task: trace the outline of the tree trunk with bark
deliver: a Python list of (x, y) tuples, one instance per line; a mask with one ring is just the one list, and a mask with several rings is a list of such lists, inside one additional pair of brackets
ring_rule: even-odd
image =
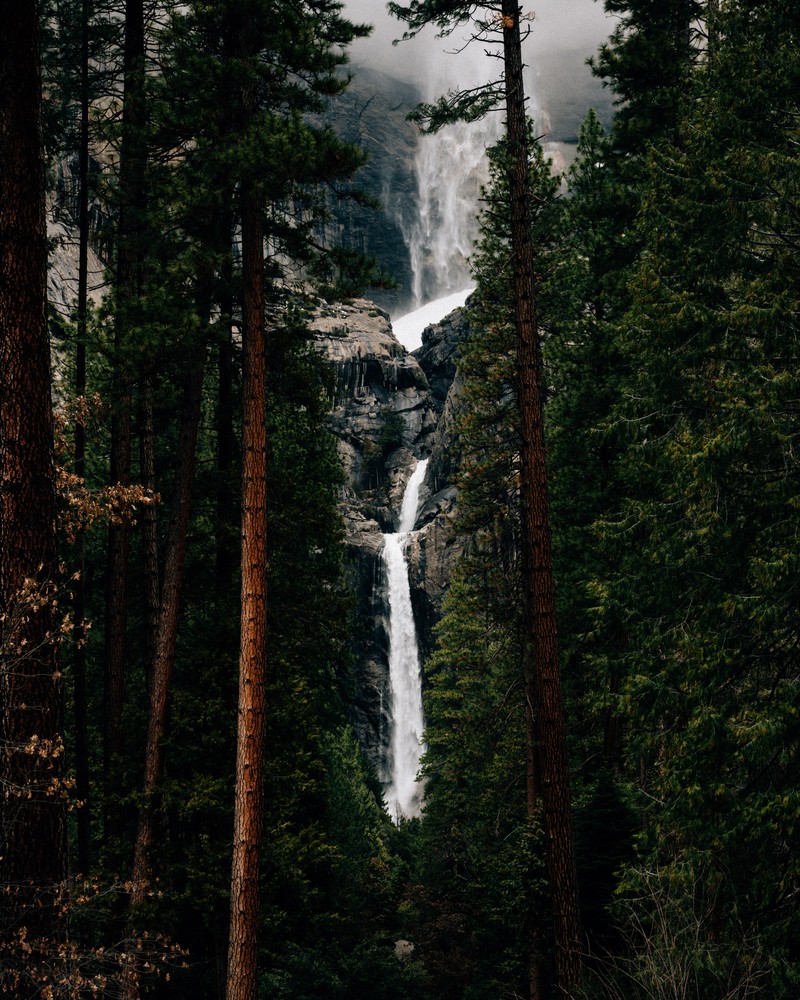
[(559, 665), (552, 566), (543, 416), (543, 369), (536, 308), (534, 253), (531, 236), (529, 163), (522, 64), (519, 3), (515, 0), (502, 0), (502, 17), (508, 145), (511, 163), (509, 180), (517, 353), (518, 400), (521, 432), (521, 484), (525, 651), (527, 696), (533, 707), (538, 782), (541, 798), (554, 924), (556, 988), (569, 996), (580, 975), (580, 932), (576, 870), (574, 857), (563, 701)]
[[(46, 953), (38, 943), (46, 938), (49, 946), (60, 936), (58, 905), (66, 874), (66, 808), (62, 783), (62, 685), (56, 636), (58, 625), (52, 602), (57, 581), (53, 439), (49, 338), (46, 317), (47, 244), (44, 205), (44, 174), (40, 126), (41, 89), (38, 3), (0, 0), (3, 40), (0, 50), (0, 693), (0, 777), (3, 798), (0, 849), (0, 921), (7, 943), (17, 939), (31, 951), (19, 950), (24, 975), (13, 990), (17, 997), (39, 996)], [(4, 954), (4, 983), (11, 983), (14, 953)]]
[[(121, 756), (124, 750), (124, 736), (122, 722), (126, 683), (128, 557), (130, 545), (130, 528), (126, 514), (109, 524), (106, 581), (104, 704), (104, 750), (103, 767), (107, 809), (113, 787), (113, 762)], [(111, 428), (111, 454), (109, 480), (112, 486), (129, 487), (131, 480), (131, 397), (129, 385), (122, 384), (114, 395)], [(106, 837), (114, 826), (113, 818), (107, 812), (105, 826)]]
[(258, 994), (258, 938), (260, 849), (263, 821), (263, 798), (266, 698), (266, 619), (267, 607), (266, 486), (266, 386), (263, 235), (261, 201), (256, 186), (250, 180), (242, 183), (243, 338), (243, 421), (241, 626), (235, 803), (231, 888), (231, 909), (226, 1000), (255, 1000)]
[(216, 580), (219, 595), (230, 589), (235, 563), (236, 508), (233, 477), (235, 442), (233, 424), (233, 350), (232, 321), (234, 306), (232, 291), (233, 283), (233, 265), (231, 249), (232, 219), (226, 218), (221, 230), (224, 240), (221, 253), (222, 267), (220, 278), (222, 293), (220, 304), (220, 334), (218, 348), (218, 385), (216, 415), (217, 472), (218, 482), (216, 498), (218, 531), (216, 539)]
[(153, 845), (155, 828), (155, 799), (164, 764), (164, 737), (167, 723), (170, 689), (174, 665), (193, 475), (201, 411), (205, 348), (199, 361), (191, 371), (187, 387), (181, 427), (175, 487), (160, 602), (160, 612), (150, 686), (150, 702), (143, 785), (143, 801), (139, 817), (132, 876), (131, 905), (135, 907), (144, 901), (151, 878), (150, 854)]
[[(146, 690), (150, 690), (157, 645), (160, 613), (159, 561), (158, 550), (158, 516), (156, 504), (146, 504), (141, 513), (141, 544), (144, 590), (145, 622), (144, 649), (144, 666)], [(151, 371), (143, 370), (140, 383), (139, 408), (139, 441), (141, 485), (154, 496), (156, 492), (154, 407), (153, 376)]]
[[(88, 873), (91, 861), (91, 832), (87, 674), (85, 618), (86, 613), (85, 534), (80, 530), (76, 541), (78, 579), (74, 583), (73, 640), (73, 697), (74, 703), (76, 791), (79, 804), (77, 812), (77, 861), (79, 873)], [(79, 236), (75, 387), (76, 398), (81, 401), (86, 395), (86, 347), (88, 292), (89, 206), (89, 22), (91, 14), (91, 0), (83, 0), (81, 9), (79, 165), (78, 220)], [(83, 480), (85, 476), (86, 432), (83, 412), (79, 413), (75, 421), (74, 466), (75, 475)]]

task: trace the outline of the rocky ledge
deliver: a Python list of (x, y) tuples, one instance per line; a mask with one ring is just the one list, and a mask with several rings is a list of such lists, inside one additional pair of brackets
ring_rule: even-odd
[(424, 332), (422, 348), (410, 355), (394, 336), (388, 315), (368, 300), (353, 300), (345, 303), (319, 304), (310, 323), (318, 349), (333, 367), (333, 408), (329, 426), (336, 437), (346, 477), (341, 504), (346, 527), (349, 572), (357, 603), (357, 624), (354, 648), (356, 667), (351, 694), (351, 718), (362, 745), (379, 774), (387, 722), (388, 661), (385, 607), (381, 595), (383, 533), (394, 531), (408, 478), (420, 458), (431, 457), (421, 493), (417, 529), (409, 548), (409, 574), (423, 660), (434, 645), (433, 627), (440, 617), (442, 602), (460, 548), (451, 528), (455, 504), (454, 417), (459, 385), (455, 362), (458, 341), (466, 326), (461, 309)]

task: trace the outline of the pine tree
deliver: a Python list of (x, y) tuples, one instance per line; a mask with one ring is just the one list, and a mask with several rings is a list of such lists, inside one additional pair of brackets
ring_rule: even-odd
[[(759, 969), (774, 996), (791, 995), (795, 937), (785, 891), (793, 832), (785, 810), (793, 800), (795, 739), (784, 707), (796, 701), (792, 652), (796, 628), (791, 579), (796, 527), (788, 494), (794, 476), (792, 403), (796, 390), (797, 243), (791, 221), (797, 180), (793, 142), (797, 76), (797, 16), (774, 4), (733, 3), (710, 19), (715, 56), (695, 76), (672, 133), (652, 145), (643, 173), (642, 208), (635, 232), (642, 254), (629, 273), (630, 305), (621, 325), (619, 345), (627, 364), (614, 418), (625, 445), (618, 468), (625, 498), (601, 526), (614, 565), (595, 581), (605, 620), (623, 620), (627, 644), (617, 651), (618, 711), (626, 720), (624, 760), (646, 823), (638, 841), (641, 863), (629, 868), (623, 884), (648, 906), (646, 920), (667, 912), (666, 926), (674, 933), (682, 920), (702, 929), (693, 945), (693, 971), (704, 992), (715, 993), (723, 982), (745, 984)], [(689, 946), (676, 934), (658, 945), (659, 955)], [(770, 941), (770, 969), (757, 941)], [(659, 969), (639, 970), (655, 982)]]
[[(264, 280), (264, 242), (261, 201), (254, 177), (242, 178), (241, 199), (243, 292), (243, 362), (242, 395), (243, 400), (242, 483), (241, 617), (236, 782), (231, 893), (231, 918), (226, 1000), (253, 1000), (258, 994), (258, 940), (260, 852), (263, 823), (263, 773), (265, 750), (267, 585), (266, 512), (267, 490), (265, 393), (266, 383)], [(253, 39), (254, 27), (245, 8), (239, 30), (243, 45), (243, 61), (253, 61), (258, 52), (244, 40)], [(245, 83), (241, 96), (244, 130), (250, 127), (255, 110), (255, 87)]]
[(703, 48), (704, 0), (670, 0), (657, 4), (644, 0), (604, 0), (605, 11), (620, 17), (610, 40), (601, 46), (598, 57), (592, 61), (595, 73), (609, 85), (617, 97), (617, 109), (614, 119), (614, 149), (620, 156), (640, 154), (646, 142), (658, 135), (672, 132), (679, 117), (684, 89)]
[(3, 499), (0, 521), (0, 638), (3, 813), (1, 858), (3, 959), (5, 984), (19, 997), (35, 996), (49, 983), (44, 961), (64, 932), (59, 920), (66, 875), (66, 858), (61, 674), (57, 636), (59, 626), (55, 608), (58, 579), (55, 528), (55, 488), (49, 342), (46, 315), (46, 277), (47, 247), (44, 211), (44, 166), (42, 153), (38, 5), (4, 2), (0, 8), (5, 40), (0, 65), (0, 244), (2, 248), (0, 295), (0, 361), (4, 373), (0, 393), (0, 478)]
[[(123, 107), (119, 154), (119, 196), (116, 250), (114, 341), (113, 347), (111, 444), (109, 482), (124, 488), (131, 486), (133, 377), (130, 352), (138, 304), (143, 291), (142, 278), (143, 272), (146, 148), (144, 135), (145, 115), (145, 22), (143, 0), (126, 0), (124, 20), (123, 69)], [(124, 516), (109, 524), (106, 584), (104, 732), (105, 826), (106, 840), (115, 824), (115, 815), (108, 810), (113, 800), (111, 793), (114, 783), (114, 762), (122, 757), (124, 751), (123, 718), (127, 672), (128, 566), (130, 543), (130, 518)]]
[[(458, 434), (462, 455), (458, 489), (458, 532), (469, 539), (468, 552), (457, 570), (440, 630), (437, 650), (425, 669), (431, 685), (426, 700), (428, 723), (425, 770), (429, 777), (423, 832), (430, 860), (426, 867), (441, 925), (448, 919), (464, 921), (464, 937), (440, 948), (464, 947), (464, 957), (444, 963), (476, 983), (502, 975), (507, 985), (542, 993), (550, 976), (551, 935), (542, 914), (546, 901), (541, 824), (542, 804), (536, 756), (536, 733), (521, 669), (520, 461), (513, 292), (509, 277), (508, 146), (503, 140), (490, 154), (490, 188), (484, 192), (480, 239), (472, 263), (478, 286), (469, 306), (470, 330), (459, 351), (459, 374), (464, 378)], [(565, 209), (556, 197), (558, 182), (538, 146), (530, 147), (531, 230), (537, 253), (539, 316), (547, 345), (564, 319), (563, 271), (569, 267), (560, 244)], [(441, 934), (432, 918), (428, 929), (435, 938)], [(515, 876), (522, 880), (516, 894), (509, 888)], [(478, 968), (465, 956), (482, 955)], [(486, 865), (488, 856), (497, 858), (497, 865)]]
[[(191, 146), (181, 165), (182, 214), (187, 231), (213, 269), (223, 273), (231, 204), (237, 205), (242, 237), (243, 392), (243, 493), (242, 604), (239, 731), (228, 988), (230, 996), (254, 995), (257, 985), (258, 877), (261, 841), (266, 669), (266, 537), (265, 312), (269, 281), (282, 272), (276, 255), (298, 262), (311, 259), (309, 228), (317, 212), (314, 185), (321, 178), (347, 177), (361, 161), (360, 155), (325, 128), (312, 127), (301, 117), (306, 110), (321, 110), (321, 95), (338, 93), (345, 83), (334, 74), (345, 58), (335, 47), (349, 42), (357, 30), (340, 16), (337, 4), (316, 5), (313, 12), (287, 5), (280, 8), (256, 2), (241, 10), (239, 5), (191, 5), (172, 20), (173, 61), (167, 68), (166, 85), (176, 85), (183, 98), (180, 122), (163, 103), (165, 133), (182, 145), (185, 134)], [(197, 89), (198, 51), (208, 60), (218, 60), (217, 89)], [(266, 205), (271, 205), (269, 239), (276, 258), (264, 260)], [(232, 204), (233, 184), (226, 177), (233, 165), (240, 182), (237, 201)], [(209, 199), (202, 217), (197, 219), (198, 198)], [(216, 103), (208, 114), (208, 96)]]
[[(503, 92), (506, 117), (510, 243), (512, 267), (514, 325), (516, 332), (516, 371), (520, 437), (520, 488), (524, 655), (527, 699), (530, 703), (536, 735), (537, 785), (543, 801), (543, 820), (554, 922), (557, 988), (569, 993), (579, 979), (580, 936), (563, 703), (556, 628), (544, 431), (544, 383), (535, 275), (535, 253), (531, 233), (531, 194), (529, 184), (529, 147), (526, 122), (521, 41), (521, 9), (517, 0), (503, 0), (499, 13), (489, 5), (478, 5), (474, 37), (482, 38), (495, 29), (501, 33), (503, 52)], [(407, 7), (392, 3), (389, 8), (415, 31), (432, 22), (448, 33), (457, 24), (472, 21), (477, 5), (458, 2), (445, 4), (416, 0)], [(472, 118), (496, 102), (501, 88), (497, 84), (443, 100), (430, 110), (430, 122), (435, 128), (456, 116)], [(531, 977), (531, 996), (535, 995), (535, 976)]]

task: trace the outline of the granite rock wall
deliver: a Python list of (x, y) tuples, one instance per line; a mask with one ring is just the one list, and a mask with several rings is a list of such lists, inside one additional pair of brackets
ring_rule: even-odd
[(422, 348), (410, 355), (394, 337), (387, 314), (366, 299), (347, 303), (319, 304), (311, 324), (317, 346), (332, 367), (333, 408), (329, 426), (336, 437), (346, 478), (340, 507), (345, 521), (349, 580), (355, 596), (354, 671), (350, 700), (352, 723), (368, 757), (380, 775), (381, 756), (388, 725), (388, 662), (381, 554), (384, 532), (394, 531), (407, 481), (418, 459), (430, 458), (421, 493), (416, 532), (409, 547), (409, 571), (422, 661), (434, 648), (434, 630), (461, 545), (452, 528), (456, 499), (457, 438), (455, 428), (461, 382), (456, 367), (458, 343), (466, 328), (462, 309), (424, 331)]

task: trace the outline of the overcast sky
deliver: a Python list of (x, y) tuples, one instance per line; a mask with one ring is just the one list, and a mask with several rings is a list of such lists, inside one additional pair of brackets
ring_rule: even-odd
[[(436, 41), (434, 30), (427, 28), (416, 38), (393, 47), (392, 40), (402, 36), (403, 24), (388, 14), (384, 0), (344, 0), (347, 13), (353, 20), (374, 24), (372, 38), (354, 43), (351, 54), (354, 64), (364, 63), (411, 82), (438, 76), (450, 85), (468, 85), (463, 77), (475, 72), (478, 64), (485, 64), (487, 74), (495, 68), (478, 46), (472, 46), (472, 51), (458, 55), (444, 55), (443, 51), (457, 48), (461, 37), (457, 31), (448, 39)], [(600, 0), (531, 0), (523, 9), (534, 13), (533, 31), (525, 46), (525, 62), (532, 65), (538, 53), (574, 52), (583, 49), (581, 57), (576, 59), (576, 67), (580, 69), (584, 57), (591, 55), (612, 30), (614, 22), (605, 15)]]

